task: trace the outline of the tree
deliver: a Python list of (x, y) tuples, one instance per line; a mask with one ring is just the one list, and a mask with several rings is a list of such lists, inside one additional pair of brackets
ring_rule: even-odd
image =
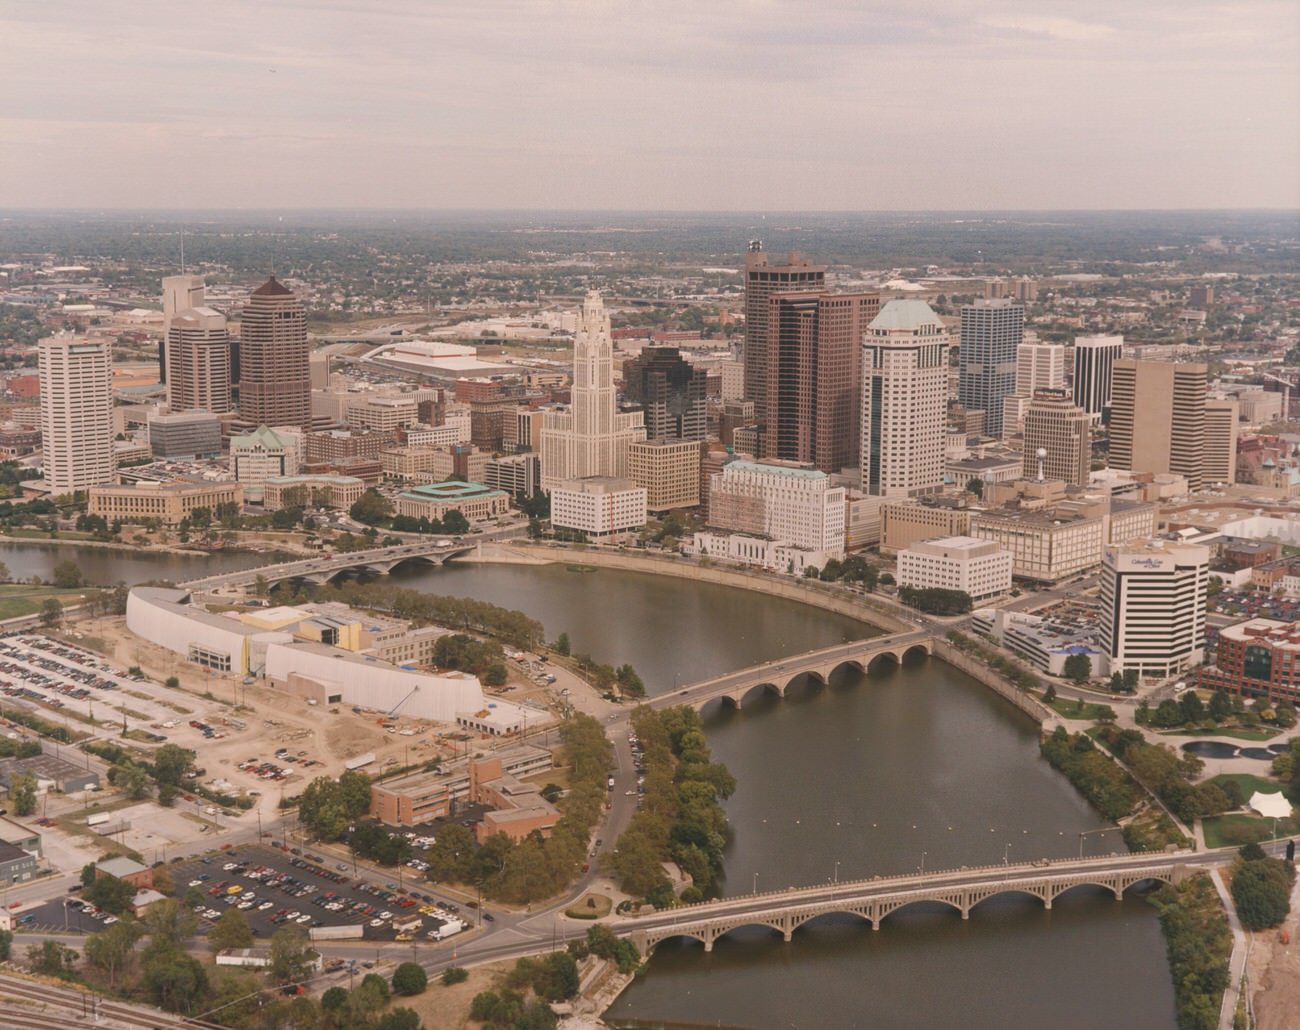
[(175, 885), (171, 875), (166, 867), (159, 865), (152, 870), (152, 881), (154, 889), (168, 897), (173, 894), (175, 890)]
[(1091, 658), (1086, 654), (1071, 654), (1066, 658), (1063, 669), (1064, 675), (1077, 684), (1086, 683), (1092, 676), (1092, 665)]
[(151, 940), (151, 945), (166, 945), (177, 950), (181, 950), (197, 930), (198, 922), (197, 916), (174, 899), (169, 898), (150, 905), (145, 915), (144, 923)]
[(70, 589), (81, 587), (84, 582), (83, 574), (79, 565), (75, 561), (67, 560), (56, 564), (53, 571), (52, 580), (55, 587)]
[(110, 779), (112, 783), (132, 800), (142, 800), (151, 794), (151, 782), (147, 771), (142, 767), (130, 763), (114, 766), (110, 771)]
[(136, 943), (143, 932), (139, 924), (128, 920), (122, 920), (87, 938), (84, 947), (85, 960), (91, 966), (100, 970), (107, 975), (110, 987), (114, 987), (117, 975), (129, 964)]
[(461, 967), (452, 966), (444, 969), (441, 975), (441, 983), (445, 986), (452, 986), (466, 981), (469, 976), (468, 970)]
[(973, 494), (977, 497), (982, 498), (984, 486), (983, 480), (977, 477), (973, 477), (966, 483), (966, 491)]
[(251, 947), (255, 941), (246, 916), (242, 910), (232, 907), (226, 909), (217, 920), (207, 934), (207, 942), (210, 949), (215, 952)]
[(561, 632), (555, 642), (554, 649), (557, 654), (568, 657), (571, 653), (571, 645), (569, 635), (565, 632)]
[(171, 689), (178, 689), (180, 686), (180, 681), (178, 677), (173, 675), (166, 678), (164, 685)]
[(427, 987), (428, 979), (427, 974), (423, 968), (414, 962), (403, 962), (395, 970), (392, 977), (392, 988), (394, 993), (404, 996), (416, 995), (424, 992)]
[(341, 1009), (347, 1001), (348, 995), (348, 990), (340, 986), (334, 986), (324, 992), (320, 1000), (321, 1007), (327, 1012), (335, 1012)]
[(444, 533), (452, 535), (460, 535), (466, 533), (470, 530), (470, 524), (466, 518), (460, 511), (453, 509), (446, 512), (442, 518)]
[(8, 930), (0, 930), (0, 962), (7, 962), (10, 957), (14, 935), (12, 931)]
[(110, 875), (97, 876), (83, 891), (83, 897), (92, 904), (103, 910), (119, 915), (126, 911), (134, 898), (136, 890), (130, 883)]
[(1056, 700), (1057, 696), (1057, 691), (1054, 684), (1049, 684), (1044, 692), (1043, 698), (1044, 702), (1050, 704)]
[(1243, 863), (1233, 877), (1231, 891), (1243, 926), (1251, 930), (1261, 930), (1279, 925), (1289, 913), (1289, 898), (1294, 871), (1286, 869), (1286, 862), (1265, 858)]
[(56, 598), (51, 597), (46, 599), (43, 603), (40, 618), (42, 624), (48, 627), (58, 623), (62, 617), (64, 609), (62, 603)]
[(422, 1030), (423, 1025), (417, 1013), (406, 1007), (397, 1007), (386, 1013), (379, 1019), (378, 1030)]
[(486, 686), (502, 686), (508, 681), (508, 672), (504, 664), (497, 662), (489, 665), (481, 676), (482, 683)]
[(159, 785), (179, 786), (189, 771), (196, 756), (195, 752), (173, 744), (165, 744), (155, 753), (153, 765), (154, 778)]
[(309, 947), (307, 936), (297, 927), (279, 929), (271, 937), (269, 957), (270, 961), (269, 973), (274, 980), (280, 983), (296, 982), (305, 978), (317, 953)]
[(36, 792), (37, 782), (35, 775), (29, 771), (13, 776), (10, 781), (9, 794), (17, 815), (24, 817), (32, 815), (35, 811), (37, 796)]
[(165, 941), (152, 940), (143, 952), (141, 960), (141, 980), (148, 994), (155, 1003), (166, 1010), (176, 1012), (189, 1012), (200, 1005), (207, 995), (208, 983), (205, 968), (196, 959)]
[(350, 516), (357, 521), (372, 526), (391, 518), (393, 514), (393, 507), (390, 501), (376, 490), (368, 489), (351, 507), (349, 511)]
[(76, 959), (76, 954), (73, 950), (54, 940), (46, 939), (40, 944), (28, 945), (27, 958), (32, 971), (50, 976), (59, 977), (70, 971)]

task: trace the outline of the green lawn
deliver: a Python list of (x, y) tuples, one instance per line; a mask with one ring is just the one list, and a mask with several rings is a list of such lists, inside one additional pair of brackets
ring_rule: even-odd
[(36, 614), (40, 612), (45, 601), (51, 597), (57, 598), (65, 608), (79, 604), (98, 593), (96, 588), (84, 588), (72, 590), (66, 588), (42, 587), (20, 584), (2, 584), (0, 588), (0, 620)]
[[(1247, 843), (1273, 839), (1275, 821), (1256, 815), (1231, 814), (1204, 819), (1202, 824), (1207, 847), (1241, 846)], [(1276, 833), (1278, 837), (1292, 836), (1300, 831), (1300, 820), (1293, 814), (1290, 818), (1276, 820)]]
[[(1088, 721), (1097, 721), (1109, 706), (1088, 702), (1084, 703), (1082, 710), (1079, 709), (1075, 700), (1058, 697), (1051, 702), (1046, 702), (1056, 713), (1064, 718)], [(1042, 700), (1041, 693), (1038, 698)]]
[(1190, 729), (1181, 729), (1162, 731), (1161, 735), (1192, 737), (1222, 737), (1253, 742), (1267, 741), (1281, 733), (1282, 729), (1270, 727), (1262, 728), (1217, 728), (1212, 730)]
[(1282, 785), (1276, 781), (1258, 775), (1241, 773), (1224, 773), (1212, 777), (1208, 782), (1220, 785), (1228, 781), (1236, 782), (1240, 787), (1243, 798), (1248, 800), (1255, 792), (1274, 793), (1281, 791)]

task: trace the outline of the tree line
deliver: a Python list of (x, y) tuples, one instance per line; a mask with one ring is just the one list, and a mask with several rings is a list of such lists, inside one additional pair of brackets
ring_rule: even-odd
[(621, 835), (611, 863), (623, 891), (663, 908), (675, 902), (671, 885), (663, 871), (663, 863), (672, 859), (693, 882), (682, 892), (682, 901), (700, 901), (714, 891), (728, 834), (727, 820), (721, 802), (731, 797), (737, 781), (722, 763), (714, 762), (697, 711), (683, 706), (657, 712), (644, 706), (633, 712), (631, 722), (643, 751), (645, 791), (641, 806), (626, 831)]

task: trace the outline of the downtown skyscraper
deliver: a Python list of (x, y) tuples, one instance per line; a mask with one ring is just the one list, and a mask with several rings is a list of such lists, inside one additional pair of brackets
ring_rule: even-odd
[(310, 347), (307, 336), (305, 310), (296, 297), (273, 277), (253, 292), (241, 318), (239, 422), (246, 427), (271, 426), (291, 426), (309, 429), (311, 425), (311, 408), (309, 359)]
[(1008, 299), (978, 300), (961, 308), (958, 398), (961, 405), (968, 409), (982, 409), (985, 413), (985, 434), (995, 437), (1002, 435), (1003, 400), (1015, 392), (1018, 348), (1023, 339), (1024, 308)]
[(869, 326), (862, 342), (861, 489), (866, 495), (903, 499), (939, 491), (944, 481), (945, 425), (950, 337), (941, 320), (927, 304), (918, 300), (894, 300), (887, 303)]
[(628, 473), (628, 448), (632, 442), (646, 439), (642, 412), (617, 413), (610, 322), (599, 291), (592, 290), (586, 295), (575, 334), (572, 396), (569, 412), (548, 412), (544, 415), (541, 445), (541, 488), (548, 492), (563, 481), (598, 476), (626, 478)]
[(42, 437), (44, 477), (54, 495), (65, 494), (112, 482), (115, 475), (111, 347), (107, 341), (61, 334), (38, 341), (38, 360), (40, 387), (40, 426)]

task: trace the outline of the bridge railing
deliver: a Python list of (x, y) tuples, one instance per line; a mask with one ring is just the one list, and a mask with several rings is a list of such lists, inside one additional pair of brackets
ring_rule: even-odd
[[(762, 898), (788, 897), (806, 892), (845, 891), (908, 881), (915, 882), (921, 890), (929, 883), (949, 877), (997, 872), (1016, 879), (1049, 877), (1054, 874), (1071, 875), (1093, 869), (1105, 869), (1117, 860), (1132, 859), (1134, 854), (1111, 853), (1104, 856), (1093, 856), (1083, 859), (1044, 859), (1036, 863), (1005, 864), (996, 863), (939, 870), (922, 874), (916, 872), (881, 875), (861, 879), (766, 890), (720, 899), (707, 900), (674, 906), (674, 912), (701, 912), (707, 909), (721, 909)], [(1175, 863), (1177, 856), (1189, 852), (1161, 853), (1159, 857), (1138, 868), (1166, 866)], [(634, 917), (664, 914), (658, 910), (650, 913), (633, 913)]]

